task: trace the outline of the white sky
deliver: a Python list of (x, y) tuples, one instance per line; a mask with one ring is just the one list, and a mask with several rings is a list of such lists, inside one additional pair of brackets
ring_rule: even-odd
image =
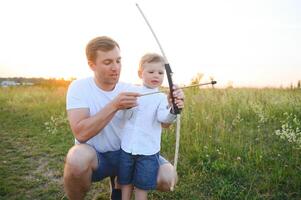
[(193, 76), (198, 73), (204, 73), (204, 81), (212, 76), (217, 80), (219, 86), (224, 86), (231, 81), (234, 86), (288, 86), (292, 83), (296, 84), (297, 80), (301, 80), (301, 0), (212, 0), (208, 1), (198, 0), (89, 0), (0, 0), (0, 77), (14, 76), (37, 77), (84, 77), (92, 74), (86, 63), (85, 46), (90, 39), (102, 35), (107, 35), (115, 39), (120, 44), (121, 48), (123, 66), (121, 80), (135, 83), (139, 82), (136, 71), (140, 57), (147, 52), (159, 52), (159, 48), (135, 5), (136, 1), (140, 5), (156, 33), (161, 43), (174, 72), (174, 81), (179, 84), (188, 84)]

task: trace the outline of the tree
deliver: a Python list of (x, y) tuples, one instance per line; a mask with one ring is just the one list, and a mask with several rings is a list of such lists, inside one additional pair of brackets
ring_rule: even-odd
[(204, 74), (200, 73), (197, 73), (191, 80), (190, 85), (199, 84), (200, 84), (202, 77), (203, 79)]
[(227, 84), (226, 88), (231, 89), (229, 88), (233, 88), (233, 81), (228, 81)]

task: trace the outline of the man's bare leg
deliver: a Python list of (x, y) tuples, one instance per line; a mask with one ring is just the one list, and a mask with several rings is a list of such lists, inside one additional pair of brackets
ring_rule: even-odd
[(80, 144), (72, 147), (69, 151), (66, 158), (64, 170), (64, 189), (67, 196), (70, 200), (82, 200), (89, 189), (91, 184), (91, 180), (92, 170), (96, 169), (98, 164), (97, 157), (96, 153), (94, 149), (88, 145), (84, 144)]
[(115, 177), (110, 177), (110, 184), (111, 196), (111, 200), (121, 200), (122, 196), (121, 190), (121, 186), (118, 184), (117, 180), (117, 176), (113, 176)]
[(177, 173), (174, 167), (169, 163), (165, 163), (161, 165), (160, 164), (157, 180), (157, 190), (162, 191), (170, 191), (172, 187), (173, 189), (174, 187), (177, 182)]

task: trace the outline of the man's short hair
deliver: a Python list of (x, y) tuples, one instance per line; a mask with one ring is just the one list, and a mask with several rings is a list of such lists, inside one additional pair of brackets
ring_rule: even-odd
[(90, 41), (89, 42), (86, 47), (86, 56), (88, 61), (90, 61), (95, 62), (96, 60), (97, 55), (97, 51), (102, 51), (106, 52), (112, 50), (116, 47), (120, 48), (118, 43), (116, 41), (109, 37), (105, 36), (100, 36), (95, 38)]

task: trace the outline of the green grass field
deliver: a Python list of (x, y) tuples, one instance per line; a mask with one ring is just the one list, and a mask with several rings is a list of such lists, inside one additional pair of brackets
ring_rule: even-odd
[[(200, 90), (195, 88), (185, 90), (186, 98), (185, 109), (182, 114), (180, 151), (178, 167), (179, 182), (174, 192), (151, 192), (148, 199), (177, 199), (181, 200), (212, 199), (301, 199), (301, 90), (285, 89), (204, 89)], [(66, 88), (17, 87), (13, 88), (0, 88), (0, 199), (65, 199), (62, 181), (64, 159), (68, 150), (73, 144), (73, 137), (66, 120), (65, 105)], [(162, 139), (162, 154), (172, 162), (175, 142), (174, 128), (164, 132)], [(109, 193), (108, 179), (100, 183), (94, 184), (86, 199), (108, 199)]]

